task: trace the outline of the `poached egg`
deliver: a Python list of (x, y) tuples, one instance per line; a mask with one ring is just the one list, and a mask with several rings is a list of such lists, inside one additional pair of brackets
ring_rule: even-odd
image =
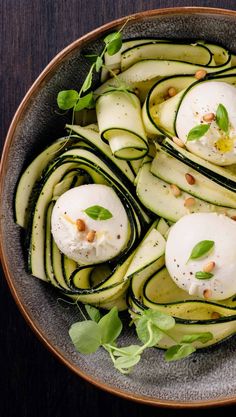
[[(67, 191), (58, 198), (52, 211), (51, 224), (51, 229), (53, 237), (60, 251), (68, 257), (81, 265), (95, 264), (107, 261), (119, 255), (126, 245), (130, 236), (130, 228), (127, 214), (121, 201), (113, 189), (109, 186), (97, 184), (90, 184), (76, 187)], [(84, 211), (95, 206), (108, 210), (110, 213), (110, 218), (102, 219), (94, 219)]]
[[(165, 258), (166, 262), (166, 266), (171, 277), (175, 281), (176, 285), (190, 294), (205, 299), (219, 300), (228, 298), (236, 294), (236, 222), (225, 215), (213, 213), (194, 213), (183, 217), (171, 227), (167, 240)], [(205, 240), (209, 240), (214, 242), (213, 248), (202, 256), (196, 259), (190, 259), (191, 252), (196, 245)], [(203, 272), (208, 265), (214, 266), (211, 270), (212, 276), (208, 279), (198, 279), (195, 274), (202, 270)]]
[[(191, 152), (217, 165), (224, 166), (236, 163), (236, 87), (221, 81), (205, 81), (199, 84), (190, 89), (190, 90), (183, 99), (178, 112), (176, 120), (176, 131), (178, 136), (185, 144), (187, 149)], [(215, 120), (210, 123), (210, 128), (203, 136), (196, 140), (187, 141), (187, 136), (191, 129), (204, 122), (203, 116), (211, 114), (215, 115), (219, 104), (222, 104), (227, 110), (229, 122), (229, 130), (227, 134), (220, 129)]]

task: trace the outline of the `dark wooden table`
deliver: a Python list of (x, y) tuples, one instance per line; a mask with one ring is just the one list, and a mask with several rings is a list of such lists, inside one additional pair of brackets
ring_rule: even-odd
[[(0, 41), (1, 59), (0, 64), (1, 106), (0, 110), (1, 126), (1, 140), (3, 145), (8, 126), (18, 105), (31, 84), (54, 55), (71, 42), (85, 33), (113, 19), (143, 10), (165, 7), (200, 5), (236, 9), (236, 1), (230, 0), (213, 1), (123, 0), (0, 0)], [(188, 416), (190, 411), (159, 409), (148, 407), (118, 398), (97, 389), (73, 374), (56, 360), (38, 341), (21, 316), (10, 294), (2, 272), (1, 274), (0, 309), (0, 417), (66, 417), (74, 416), (87, 417), (105, 416), (120, 417), (145, 416)], [(210, 417), (216, 414), (216, 410), (191, 411), (191, 415), (206, 414)], [(236, 407), (228, 407), (227, 410), (217, 409), (217, 413), (232, 412)]]

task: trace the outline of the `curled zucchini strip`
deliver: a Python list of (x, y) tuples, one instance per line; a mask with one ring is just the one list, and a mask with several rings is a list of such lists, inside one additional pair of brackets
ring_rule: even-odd
[(135, 46), (127, 50), (121, 54), (121, 67), (122, 71), (124, 71), (135, 63), (141, 60), (146, 59), (161, 59), (176, 60), (180, 61), (185, 62), (195, 63), (199, 65), (208, 65), (211, 63), (212, 55), (209, 49), (202, 45), (194, 44), (195, 45), (160, 42), (155, 43), (150, 42), (150, 43)]
[(136, 160), (144, 157), (148, 151), (148, 143), (141, 116), (141, 108), (139, 99), (135, 94), (122, 91), (112, 90), (100, 96), (97, 101), (96, 106), (99, 129), (103, 140), (109, 143), (111, 149), (114, 156), (120, 159), (129, 160)]

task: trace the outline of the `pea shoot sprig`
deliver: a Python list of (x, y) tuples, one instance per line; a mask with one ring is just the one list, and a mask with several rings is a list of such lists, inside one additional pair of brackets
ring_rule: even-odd
[(74, 119), (74, 112), (82, 110), (86, 108), (89, 109), (93, 108), (95, 104), (94, 99), (93, 92), (88, 92), (91, 88), (93, 77), (94, 72), (98, 73), (102, 68), (108, 69), (112, 76), (116, 79), (118, 86), (111, 89), (115, 89), (127, 92), (128, 88), (122, 83), (120, 81), (115, 72), (105, 66), (103, 59), (106, 52), (111, 56), (119, 52), (122, 46), (122, 31), (127, 23), (127, 20), (119, 31), (108, 34), (103, 40), (105, 45), (101, 53), (98, 55), (95, 54), (85, 55), (91, 63), (91, 65), (87, 75), (79, 91), (73, 90), (64, 90), (59, 92), (57, 97), (57, 101), (58, 107), (62, 110), (73, 110), (72, 121), (72, 126)]
[(165, 351), (165, 360), (169, 362), (182, 359), (188, 356), (196, 350), (193, 343), (197, 341), (202, 343), (206, 343), (214, 337), (210, 332), (198, 333), (184, 335), (180, 341), (176, 341), (171, 332), (174, 328), (176, 323), (173, 317), (162, 312), (149, 309), (143, 311), (139, 318), (135, 319), (136, 323), (136, 331), (138, 338), (142, 343), (142, 345), (136, 344), (125, 346), (118, 346), (117, 340), (122, 331), (122, 322), (119, 317), (117, 308), (114, 307), (107, 313), (103, 317), (98, 309), (86, 304), (85, 309), (90, 319), (73, 323), (68, 333), (77, 351), (83, 354), (90, 354), (94, 353), (102, 346), (109, 354), (115, 368), (122, 373), (126, 374), (130, 373), (135, 365), (139, 362), (144, 351), (148, 348), (155, 346), (166, 335), (174, 341), (174, 345)]

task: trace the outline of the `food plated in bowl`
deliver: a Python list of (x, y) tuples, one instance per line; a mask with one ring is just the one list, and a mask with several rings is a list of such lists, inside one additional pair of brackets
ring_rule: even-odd
[[(132, 60), (119, 75), (114, 63), (107, 63), (105, 68), (114, 76), (95, 89), (96, 108), (98, 127), (91, 123), (85, 128), (68, 122), (68, 136), (58, 142), (51, 141), (51, 157), (43, 167), (48, 150), (36, 158), (19, 182), (16, 195), (16, 217), (19, 224), (24, 225), (25, 219), (24, 210), (28, 205), (25, 190), (33, 188), (26, 220), (30, 231), (30, 265), (35, 276), (46, 278), (69, 295), (88, 304), (108, 308), (116, 306), (122, 309), (126, 306), (124, 296), (129, 285), (128, 300), (132, 317), (136, 324), (147, 309), (159, 311), (160, 318), (174, 317), (176, 322), (167, 325), (176, 332), (174, 345), (170, 337), (158, 337), (158, 346), (170, 349), (179, 345), (198, 347), (216, 342), (234, 333), (234, 288), (217, 278), (221, 270), (227, 270), (228, 262), (214, 232), (216, 228), (232, 227), (232, 240), (235, 226), (234, 177), (231, 164), (233, 120), (226, 99), (217, 100), (194, 121), (197, 125), (192, 125), (191, 113), (186, 138), (176, 131), (178, 116), (181, 112), (181, 107), (192, 91), (205, 83), (205, 88), (215, 82), (220, 89), (224, 82), (226, 96), (232, 93), (225, 81), (219, 79), (219, 75), (233, 79), (230, 54), (215, 44), (210, 33), (207, 39), (208, 47), (198, 43), (180, 42), (176, 44), (156, 40), (145, 44), (145, 55), (151, 47), (144, 61), (139, 49), (133, 46), (134, 54), (139, 50), (137, 63)], [(184, 218), (189, 218), (198, 234), (182, 251), (175, 242), (178, 233)], [(204, 143), (213, 135), (212, 131), (218, 131), (217, 148), (212, 143), (211, 156), (226, 159), (222, 165), (204, 158)], [(73, 79), (68, 84), (54, 85), (54, 109), (58, 93), (63, 92), (80, 87), (91, 67), (84, 60), (87, 70), (79, 84)], [(166, 53), (165, 59), (153, 59), (153, 45), (160, 52), (164, 44)], [(188, 50), (189, 62), (184, 62), (180, 52), (184, 45)], [(204, 360), (211, 354), (207, 351), (195, 355), (194, 360)], [(213, 62), (214, 53), (210, 51), (210, 44), (215, 51), (215, 61), (221, 49), (223, 62)], [(163, 360), (162, 352), (151, 349), (149, 355)], [(34, 179), (26, 173), (33, 172), (32, 164), (40, 169)], [(54, 293), (40, 283), (35, 286), (48, 292), (47, 298)], [(171, 366), (163, 363), (162, 371), (171, 375)], [(166, 239), (167, 241), (166, 263), (169, 273), (163, 269)], [(98, 356), (89, 358), (95, 362), (105, 354), (99, 350)], [(76, 356), (76, 361), (88, 362), (88, 357)], [(99, 56), (103, 43), (98, 50), (85, 53)], [(132, 376), (127, 380), (118, 378), (126, 384), (131, 384)], [(211, 326), (210, 331), (203, 330), (205, 322)], [(133, 24), (128, 23), (124, 30), (128, 33)], [(212, 120), (201, 120), (212, 112)], [(80, 191), (81, 201), (77, 206), (72, 201), (78, 200)], [(194, 146), (202, 145), (201, 150), (189, 149)], [(26, 178), (26, 189), (22, 188), (22, 179)], [(195, 51), (204, 50), (204, 56), (198, 53), (193, 57)], [(188, 286), (184, 279), (184, 273), (191, 282)], [(124, 50), (123, 54), (129, 61), (131, 57)], [(208, 222), (213, 224), (212, 229), (206, 230)], [(65, 246), (65, 234), (71, 237)], [(69, 316), (67, 324), (72, 324), (74, 320)], [(82, 104), (76, 95), (76, 106)], [(102, 272), (99, 280), (96, 270)], [(159, 325), (159, 330), (169, 330)], [(209, 335), (202, 341), (203, 333)], [(173, 270), (174, 262), (179, 270)], [(117, 230), (122, 224), (124, 231)], [(176, 260), (172, 258), (177, 250)], [(116, 197), (120, 201), (113, 204)]]

